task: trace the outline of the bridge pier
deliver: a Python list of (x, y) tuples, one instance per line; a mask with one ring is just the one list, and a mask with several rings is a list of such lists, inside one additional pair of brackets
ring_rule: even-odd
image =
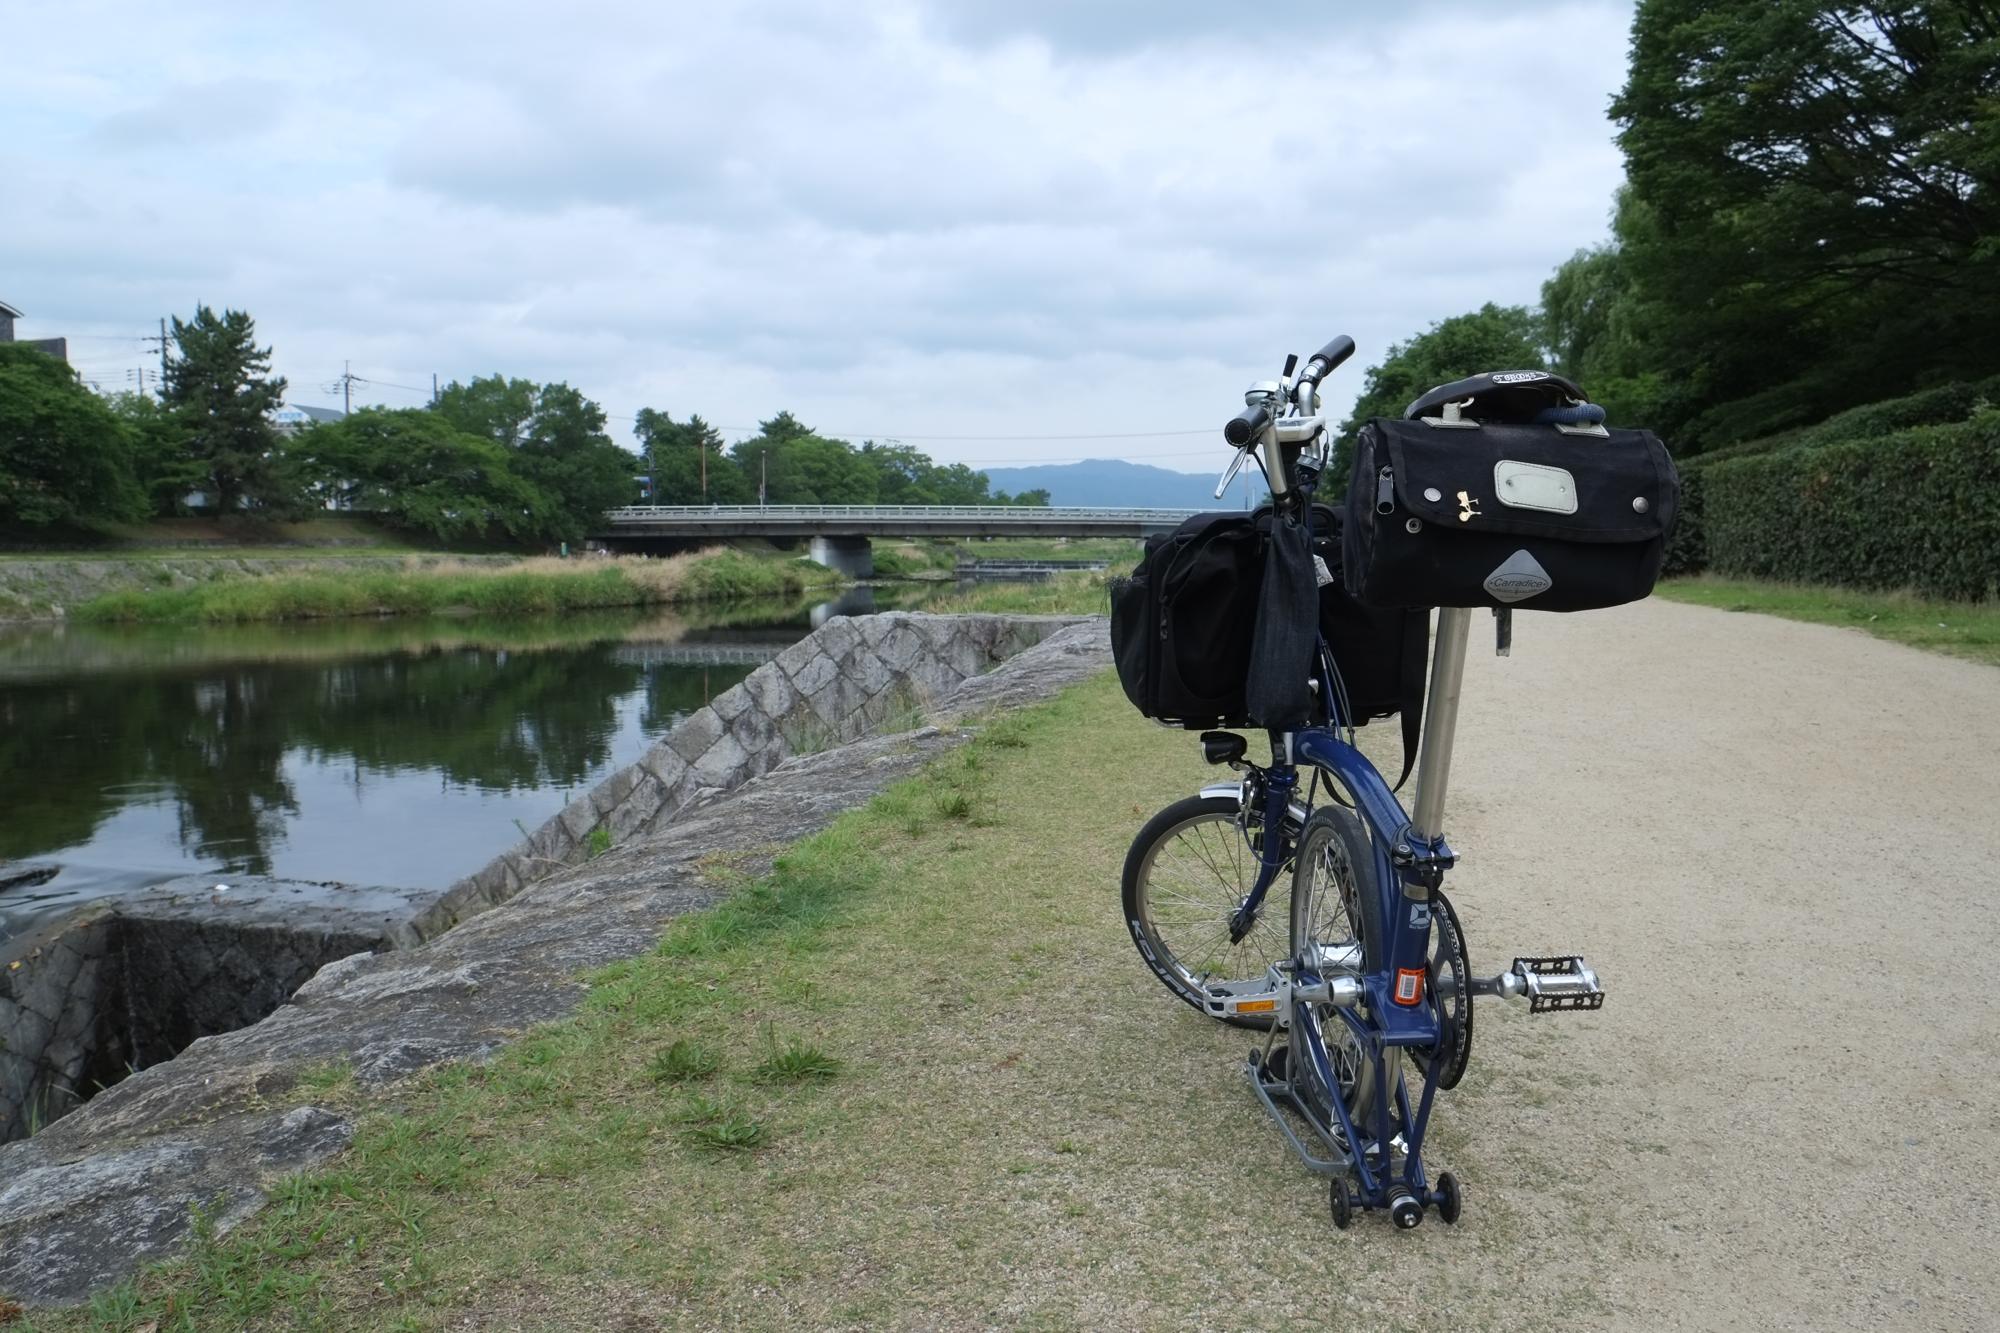
[(873, 576), (872, 545), (867, 537), (849, 536), (816, 536), (811, 537), (809, 550), (810, 558), (815, 562), (852, 578), (864, 578)]

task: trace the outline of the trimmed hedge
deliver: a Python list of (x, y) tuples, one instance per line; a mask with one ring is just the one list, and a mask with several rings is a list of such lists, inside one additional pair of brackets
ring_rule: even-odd
[(1801, 582), (1888, 589), (1913, 588), (1928, 596), (1967, 600), (1991, 597), (2000, 589), (2000, 410), (1987, 409), (1964, 422), (1905, 430), (1877, 438), (1723, 459), (1684, 470), (1682, 525), (1703, 550), (1707, 567), (1732, 574)]
[[(1677, 522), (1666, 552), (1663, 573), (1669, 576), (1689, 575), (1712, 567), (1721, 572), (1752, 575), (1757, 569), (1728, 563), (1749, 548), (1733, 538), (1724, 542), (1729, 555), (1718, 559), (1709, 533), (1707, 493), (1711, 476), (1726, 465), (1746, 460), (1785, 457), (1843, 444), (1867, 449), (1889, 442), (1883, 438), (1915, 428), (1963, 423), (1987, 406), (2000, 404), (2000, 376), (1975, 383), (1948, 385), (1851, 409), (1817, 424), (1677, 460), (1682, 486)], [(1813, 580), (1864, 586), (1920, 586), (1920, 579), (1892, 585), (1844, 576)]]
[(1709, 461), (1768, 453), (1783, 449), (1814, 447), (1878, 437), (1909, 428), (1966, 421), (1981, 405), (2000, 404), (2000, 375), (1977, 383), (1954, 383), (1850, 409), (1811, 426), (1800, 427), (1694, 455), (1688, 463), (1706, 465)]

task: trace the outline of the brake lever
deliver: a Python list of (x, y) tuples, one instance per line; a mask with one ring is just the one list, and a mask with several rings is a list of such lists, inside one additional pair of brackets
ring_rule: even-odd
[(1229, 486), (1252, 452), (1254, 445), (1240, 448), (1233, 460), (1222, 476), (1214, 492), (1214, 498), (1220, 500)]

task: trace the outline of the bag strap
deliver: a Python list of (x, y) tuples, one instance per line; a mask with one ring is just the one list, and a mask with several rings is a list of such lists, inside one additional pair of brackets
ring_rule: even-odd
[(1429, 638), (1429, 611), (1406, 611), (1404, 618), (1404, 649), (1402, 655), (1401, 703), (1399, 709), (1402, 725), (1404, 760), (1401, 772), (1392, 790), (1399, 791), (1407, 781), (1415, 764), (1419, 745), (1426, 690)]
[[(1406, 611), (1404, 619), (1404, 638), (1399, 696), (1403, 755), (1402, 767), (1391, 792), (1401, 791), (1413, 771), (1418, 753), (1426, 691), (1427, 662), (1429, 639), (1429, 609)], [(1353, 808), (1330, 783), (1327, 794), (1340, 806)]]

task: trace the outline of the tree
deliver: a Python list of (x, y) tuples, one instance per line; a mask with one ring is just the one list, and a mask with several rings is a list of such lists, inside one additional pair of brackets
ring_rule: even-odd
[(737, 504), (755, 502), (754, 484), (744, 477), (735, 460), (724, 454), (722, 437), (697, 414), (682, 422), (675, 422), (668, 413), (642, 407), (635, 419), (634, 435), (640, 440), (642, 457), (652, 481), (653, 502), (661, 504)]
[(1050, 492), (1044, 488), (1035, 488), (1011, 496), (1005, 491), (996, 492), (992, 498), (992, 503), (1022, 507), (1048, 507), (1050, 503)]
[(1605, 406), (1612, 422), (1652, 424), (1660, 415), (1664, 391), (1661, 377), (1649, 360), (1643, 302), (1634, 291), (1620, 248), (1614, 243), (1575, 252), (1542, 287), (1541, 320), (1554, 369), (1582, 386), (1593, 400)]
[(485, 438), (507, 450), (511, 470), (542, 497), (540, 536), (575, 542), (599, 525), (605, 512), (636, 499), (635, 456), (613, 443), (604, 432), (606, 417), (600, 406), (566, 384), (535, 385), (525, 380), (507, 380), (495, 375), (445, 387), (434, 410), (456, 429)]
[(1429, 389), (1469, 375), (1495, 370), (1548, 369), (1538, 315), (1524, 307), (1498, 307), (1488, 302), (1477, 311), (1439, 321), (1428, 330), (1390, 348), (1382, 361), (1367, 371), (1359, 399), (1338, 433), (1343, 454), (1348, 450), (1361, 425), (1374, 416), (1400, 416), (1411, 402)]
[(171, 320), (176, 356), (167, 366), (163, 398), (185, 432), (187, 453), (217, 515), (231, 514), (244, 505), (276, 506), (287, 500), (275, 457), (279, 441), (269, 416), (282, 400), (286, 380), (269, 377), (271, 348), (255, 346), (253, 321), (247, 313), (227, 309), (220, 317), (203, 304), (191, 322)]
[(187, 496), (205, 485), (206, 470), (189, 448), (189, 434), (181, 418), (159, 400), (145, 393), (124, 392), (111, 397), (107, 403), (124, 427), (132, 446), (132, 462), (136, 480), (152, 513), (165, 516), (181, 512)]
[(337, 422), (311, 427), (295, 438), (287, 456), (304, 488), (348, 507), (373, 513), (445, 540), (502, 534), (520, 541), (538, 537), (548, 525), (547, 498), (513, 472), (508, 451), (491, 440), (460, 431), (439, 414), (423, 409), (363, 409)]
[(760, 424), (760, 433), (731, 447), (731, 456), (754, 485), (759, 476), (766, 477), (766, 501), (771, 504), (861, 504), (878, 502), (880, 472), (844, 442), (819, 437), (785, 410), (774, 417)]
[(30, 347), (0, 343), (0, 521), (42, 525), (100, 519), (132, 519), (144, 516), (144, 499), (133, 475), (130, 434), (109, 407), (86, 387), (68, 365)]
[(1990, 337), (1991, 312), (2000, 296), (2000, 113), (1993, 73), (2000, 65), (2000, 9), (1971, 0), (1861, 5), (1802, 0), (1719, 6), (1710, 0), (1643, 0), (1635, 14), (1629, 79), (1612, 106), (1631, 186), (1617, 217), (1622, 266), (1642, 310), (1649, 366), (1670, 386), (1661, 427), (1698, 446), (1800, 424), (1855, 404), (1949, 379), (1981, 377), (2000, 369), (2000, 341)]

